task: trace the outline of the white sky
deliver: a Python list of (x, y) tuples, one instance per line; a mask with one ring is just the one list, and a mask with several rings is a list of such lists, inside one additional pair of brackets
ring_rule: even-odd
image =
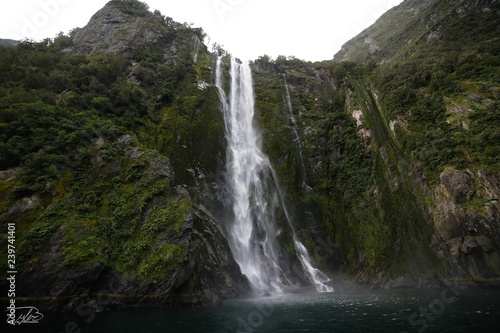
[[(195, 27), (202, 27), (212, 42), (220, 44), (232, 54), (244, 60), (256, 59), (260, 55), (266, 54), (276, 59), (277, 55), (293, 56), (304, 60), (315, 61), (331, 59), (344, 43), (372, 24), (385, 12), (404, 0), (206, 0), (145, 0), (151, 9), (159, 9), (163, 15), (172, 17), (175, 21), (193, 23)], [(0, 14), (0, 38), (22, 39), (27, 38), (38, 40), (54, 36), (61, 31), (67, 34), (72, 28), (85, 26), (93, 14), (105, 5), (108, 0), (12, 0), (3, 2)]]

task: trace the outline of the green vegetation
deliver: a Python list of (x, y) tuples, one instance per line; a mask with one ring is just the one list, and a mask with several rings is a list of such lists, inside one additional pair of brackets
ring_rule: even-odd
[[(89, 56), (61, 51), (73, 46), (72, 33), (37, 43), (27, 41), (0, 49), (0, 209), (3, 229), (8, 222), (16, 221), (20, 267), (35, 262), (51, 240), (60, 240), (65, 267), (76, 268), (97, 262), (154, 282), (185, 261), (188, 248), (179, 242), (184, 224), (201, 193), (197, 183), (202, 177), (207, 184), (218, 181), (225, 164), (224, 123), (216, 88), (211, 85), (215, 58), (202, 43), (195, 61), (196, 45), (206, 37), (202, 30), (175, 22), (135, 0), (113, 0), (113, 4), (123, 12), (134, 16), (135, 27), (161, 34), (162, 38), (149, 48), (135, 47), (126, 28), (120, 30), (116, 38), (131, 44), (131, 51), (118, 56), (97, 52)], [(309, 63), (293, 58), (263, 56), (252, 62), (257, 119), (263, 136), (263, 145), (286, 192), (301, 240), (317, 255), (323, 268), (356, 274), (362, 271), (374, 276), (384, 268), (397, 275), (409, 270), (429, 270), (435, 260), (430, 252), (429, 209), (433, 208), (432, 198), (417, 183), (435, 187), (444, 168), (500, 171), (500, 41), (497, 30), (498, 3), (485, 12), (472, 7), (460, 15), (455, 2), (436, 1), (417, 16), (401, 7), (393, 15), (397, 29), (377, 39), (378, 49), (372, 51), (362, 36), (352, 42), (345, 57), (353, 61)], [(459, 208), (484, 213), (487, 200), (477, 195)], [(282, 232), (278, 241), (292, 257), (295, 251), (290, 235)], [(334, 255), (324, 255), (319, 241), (329, 238), (337, 244)], [(289, 86), (294, 124), (288, 107), (285, 79)], [(187, 186), (193, 200), (175, 187)], [(388, 22), (378, 22), (374, 29), (383, 28)], [(284, 220), (284, 211), (277, 211), (278, 219)]]
[[(183, 223), (192, 209), (191, 198), (174, 189), (177, 184), (195, 184), (189, 168), (214, 177), (224, 157), (224, 124), (219, 108), (219, 100), (212, 87), (199, 84), (210, 80), (213, 56), (201, 45), (196, 64), (193, 60), (193, 39), (204, 39), (203, 30), (174, 22), (157, 11), (152, 15), (145, 4), (134, 0), (112, 1), (121, 11), (141, 20), (144, 29), (159, 29), (167, 36), (158, 47), (147, 50), (137, 48), (127, 55), (112, 55), (98, 52), (88, 56), (61, 51), (72, 45), (72, 36), (59, 35), (41, 42), (24, 41), (16, 46), (0, 48), (0, 170), (9, 170), (0, 177), (0, 211), (3, 229), (8, 222), (17, 222), (18, 269), (36, 260), (46, 250), (51, 239), (62, 240), (63, 266), (76, 268), (98, 261), (125, 273), (138, 275), (147, 280), (156, 280), (167, 274), (185, 258), (184, 245), (177, 244)], [(166, 62), (162, 46), (175, 49)], [(28, 197), (34, 202), (33, 207), (25, 209)], [(5, 268), (7, 255), (3, 255), (1, 265)], [(126, 38), (127, 32), (125, 28), (121, 33)]]
[[(439, 1), (429, 2), (407, 1), (388, 12), (371, 27), (348, 43), (336, 57), (364, 63), (369, 72), (363, 78), (371, 83), (377, 94), (386, 124), (397, 119), (402, 120), (395, 124), (395, 138), (407, 156), (420, 162), (425, 170), (426, 179), (434, 186), (444, 166), (451, 166), (460, 169), (480, 167), (498, 171), (500, 164), (498, 97), (500, 59), (499, 55), (500, 41), (497, 31), (499, 4), (480, 2), (470, 4), (459, 1)], [(368, 36), (377, 43), (378, 50), (372, 52), (364, 47)], [(380, 63), (375, 69), (375, 63)]]
[[(65, 198), (57, 199), (45, 209), (29, 232), (20, 236), (19, 252), (21, 260), (20, 267), (38, 256), (49, 238), (60, 226), (65, 239), (62, 249), (65, 258), (64, 265), (71, 267), (80, 267), (94, 261), (98, 261), (127, 273), (138, 273), (146, 279), (158, 278), (157, 273), (172, 261), (180, 260), (184, 253), (182, 248), (174, 244), (166, 244), (159, 237), (176, 238), (182, 224), (191, 210), (191, 201), (187, 198), (173, 199), (169, 183), (168, 169), (157, 169), (164, 163), (158, 153), (153, 151), (135, 151), (141, 155), (134, 159), (123, 155), (127, 155), (124, 147), (114, 148), (120, 159), (108, 154), (103, 163), (93, 166), (93, 170), (80, 179), (64, 180), (56, 187)], [(98, 150), (102, 157), (109, 152), (110, 147), (104, 146)], [(163, 269), (164, 274), (169, 273)], [(168, 262), (162, 260), (166, 258)]]
[[(422, 21), (415, 25), (396, 23), (397, 29), (378, 37), (379, 49), (371, 53), (368, 46), (359, 48), (348, 43), (346, 57), (359, 62), (335, 62), (307, 63), (294, 58), (279, 57), (273, 62), (267, 55), (254, 61), (257, 111), (264, 136), (264, 147), (287, 190), (288, 199), (293, 202), (294, 214), (302, 228), (308, 229), (303, 210), (309, 210), (321, 219), (321, 227), (340, 245), (335, 254), (326, 265), (342, 267), (354, 273), (362, 270), (374, 275), (382, 269), (391, 269), (394, 274), (402, 274), (405, 270), (422, 271), (432, 270), (436, 260), (430, 250), (431, 234), (428, 212), (434, 204), (418, 183), (423, 181), (433, 187), (439, 183), (439, 176), (446, 167), (460, 169), (500, 171), (499, 93), (500, 61), (498, 50), (500, 41), (494, 32), (498, 21), (494, 17), (499, 6), (482, 11), (473, 6), (459, 15), (453, 12), (458, 7), (438, 0), (417, 17), (393, 14), (382, 18), (372, 30), (392, 20)], [(302, 152), (306, 171), (301, 173), (299, 150), (292, 130), (285, 99), (284, 73), (290, 86), (294, 114), (298, 124), (298, 131), (304, 143)], [(460, 206), (464, 209), (474, 209), (484, 215), (486, 200), (476, 197), (471, 201)], [(439, 25), (439, 38), (427, 38), (429, 19)], [(353, 110), (361, 110), (364, 118), (360, 127), (352, 117)], [(413, 4), (409, 1), (393, 11), (398, 13)], [(431, 15), (438, 11), (446, 20)], [(403, 42), (412, 37), (412, 43)]]
[[(498, 80), (499, 74), (497, 64), (500, 58), (497, 56), (488, 58), (492, 65), (491, 70), (484, 69), (478, 73), (477, 69), (483, 67), (488, 68), (483, 58), (476, 57), (468, 60), (469, 65), (474, 64), (468, 71), (452, 67), (444, 71), (442, 66), (453, 61), (447, 58), (436, 63), (430, 58), (387, 65), (382, 65), (373, 72), (370, 77), (379, 91), (379, 100), (387, 122), (401, 116), (407, 125), (406, 129), (397, 126), (396, 137), (404, 151), (413, 158), (421, 162), (424, 167), (427, 177), (432, 184), (437, 183), (437, 178), (444, 166), (453, 166), (459, 169), (474, 167), (481, 167), (498, 170), (500, 166), (500, 152), (498, 123), (500, 118), (496, 109), (498, 105), (498, 95), (495, 89), (499, 84)], [(440, 76), (439, 79), (434, 78), (437, 72)]]
[[(32, 193), (46, 193), (52, 189), (59, 178), (65, 173), (79, 166), (89, 155), (88, 148), (98, 136), (112, 141), (120, 134), (126, 133), (125, 127), (140, 126), (145, 108), (141, 99), (132, 97), (143, 92), (140, 87), (121, 89), (127, 85), (125, 75), (127, 67), (122, 58), (105, 55), (96, 55), (91, 57), (67, 56), (61, 53), (57, 40), (47, 46), (47, 42), (36, 44), (25, 42), (16, 47), (0, 48), (1, 68), (0, 66), (1, 93), (3, 97), (0, 101), (0, 125), (2, 129), (0, 136), (0, 166), (3, 170), (22, 165), (24, 169), (19, 177), (21, 181), (16, 190), (21, 195)], [(103, 104), (106, 99), (108, 107)]]
[[(396, 61), (405, 62), (410, 57), (432, 57), (438, 60), (447, 56), (449, 51), (453, 54), (459, 53), (476, 52), (482, 54), (486, 51), (498, 55), (498, 43), (499, 39), (497, 29), (499, 4), (486, 1), (478, 1), (474, 3), (465, 3), (459, 0), (437, 0), (433, 1), (407, 0), (386, 13), (370, 27), (346, 43), (341, 50), (335, 56), (336, 61), (348, 60), (353, 62), (366, 64), (370, 62), (383, 63)], [(471, 68), (476, 66), (470, 63)], [(449, 63), (450, 67), (455, 64)]]
[(140, 1), (134, 0), (112, 0), (111, 2), (121, 11), (126, 14), (130, 15), (135, 16), (145, 17), (150, 15), (149, 6), (145, 3)]

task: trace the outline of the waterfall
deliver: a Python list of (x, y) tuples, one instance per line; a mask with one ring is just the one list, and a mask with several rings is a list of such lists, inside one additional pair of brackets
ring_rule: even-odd
[(276, 176), (268, 158), (261, 150), (261, 139), (254, 122), (254, 97), (251, 70), (248, 64), (240, 64), (232, 57), (230, 72), (230, 91), (228, 97), (223, 88), (222, 66), (220, 56), (216, 65), (216, 86), (219, 91), (226, 129), (226, 136), (228, 141), (226, 173), (228, 190), (231, 194), (232, 219), (227, 226), (228, 238), (234, 257), (243, 272), (249, 279), (255, 289), (268, 294), (281, 294), (294, 284), (287, 275), (287, 270), (278, 245), (279, 232), (275, 215), (276, 208), (281, 204), (292, 233), (296, 252), (303, 269), (303, 273), (319, 291), (332, 291), (332, 289), (324, 284), (329, 279), (322, 273), (313, 267), (307, 250), (298, 239), (293, 228)]
[(194, 63), (197, 63), (198, 56), (199, 52), (199, 50), (201, 43), (200, 38), (199, 40), (198, 36), (194, 35), (193, 38), (193, 59)]
[(296, 234), (295, 229), (291, 222), (291, 218), (288, 212), (282, 190), (279, 185), (277, 176), (271, 166), (273, 178), (280, 197), (282, 206), (288, 223), (293, 234), (294, 247), (304, 272), (309, 281), (313, 284), (318, 292), (333, 292), (335, 289), (325, 284), (331, 281), (327, 276), (318, 269), (311, 265), (311, 259), (307, 250), (305, 246), (301, 243)]
[(301, 168), (302, 173), (305, 173), (305, 166), (302, 154), (302, 148), (303, 148), (297, 128), (297, 124), (293, 114), (293, 110), (292, 105), (290, 94), (289, 87), (286, 80), (286, 74), (283, 74), (286, 91), (286, 99), (289, 112), (292, 123), (292, 128), (294, 132), (295, 136), (295, 140), (299, 146), (299, 156)]

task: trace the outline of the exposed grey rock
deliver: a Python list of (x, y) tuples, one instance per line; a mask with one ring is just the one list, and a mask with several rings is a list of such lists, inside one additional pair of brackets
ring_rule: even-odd
[(102, 52), (117, 55), (129, 55), (134, 49), (147, 50), (152, 50), (164, 47), (164, 53), (169, 57), (173, 55), (171, 50), (177, 50), (174, 45), (167, 46), (171, 40), (166, 28), (159, 20), (159, 18), (150, 13), (144, 16), (134, 16), (124, 13), (112, 2), (108, 2), (103, 8), (93, 15), (88, 23), (85, 27), (78, 30), (73, 39), (73, 46), (62, 51), (67, 52), (89, 55), (96, 52)]
[[(168, 306), (187, 305), (199, 305), (216, 304), (224, 299), (242, 296), (249, 291), (249, 283), (232, 256), (228, 243), (218, 223), (203, 206), (195, 206), (192, 213), (186, 219), (180, 228), (181, 233), (167, 233), (158, 240), (162, 243), (187, 245), (182, 263), (162, 279), (155, 281), (144, 280), (140, 277), (119, 272), (95, 260), (84, 267), (74, 269), (64, 265), (64, 255), (61, 249), (64, 242), (64, 237), (61, 226), (51, 237), (46, 250), (37, 260), (30, 263), (18, 276), (18, 294), (30, 299), (32, 303), (47, 311), (75, 311), (79, 306), (89, 307), (93, 310), (100, 310), (116, 307)], [(41, 299), (51, 297), (50, 303)]]
[(468, 95), (469, 99), (470, 99), (474, 102), (477, 103), (481, 103), (483, 99), (480, 95), (472, 93)]
[(468, 174), (449, 168), (440, 175), (440, 179), (441, 183), (444, 187), (451, 195), (455, 204), (461, 204), (469, 201), (474, 193), (474, 189), (472, 185), (472, 178)]
[[(448, 168), (440, 176), (441, 185), (434, 192), (436, 207), (433, 213), (436, 236), (437, 256), (446, 268), (445, 279), (459, 280), (467, 284), (479, 284), (483, 285), (498, 284), (500, 269), (500, 220), (499, 216), (500, 206), (497, 199), (500, 195), (500, 185), (498, 173), (479, 170), (475, 173), (468, 171), (460, 171)], [(475, 203), (467, 203), (477, 197)]]
[(4, 180), (8, 182), (15, 178), (17, 175), (21, 170), (20, 166), (16, 168), (5, 170), (0, 170), (0, 179)]
[(132, 139), (131, 135), (127, 134), (122, 136), (117, 139), (118, 143), (119, 143), (125, 146), (129, 146)]
[(20, 200), (10, 207), (11, 208), (7, 211), (6, 216), (15, 215), (13, 214), (23, 213), (28, 210), (40, 209), (42, 208), (39, 197), (35, 195), (32, 195), (34, 196), (24, 198)]
[[(247, 293), (250, 287), (248, 280), (242, 273), (232, 255), (231, 250), (218, 221), (204, 206), (194, 203), (185, 187), (179, 186), (170, 188), (169, 193), (152, 197), (143, 213), (136, 212), (142, 226), (150, 220), (154, 211), (163, 207), (172, 200), (186, 200), (192, 203), (191, 208), (178, 228), (166, 228), (157, 235), (154, 241), (154, 247), (162, 247), (174, 245), (183, 252), (178, 258), (179, 262), (161, 277), (154, 279), (147, 279), (136, 271), (129, 272), (119, 271), (112, 264), (93, 259), (83, 266), (72, 266), (67, 263), (64, 250), (66, 245), (65, 228), (71, 228), (70, 224), (64, 223), (53, 233), (45, 244), (42, 253), (20, 269), (17, 278), (17, 295), (28, 299), (31, 305), (38, 306), (41, 311), (74, 311), (82, 307), (95, 311), (116, 307), (152, 307), (190, 305), (205, 305), (216, 304), (225, 299), (238, 297)], [(170, 183), (173, 178), (172, 167), (167, 159), (153, 151), (124, 146), (132, 144), (132, 136), (121, 136), (117, 142), (122, 144), (123, 156), (94, 165), (96, 174), (91, 174), (91, 179), (102, 179), (110, 177), (120, 170), (124, 160), (134, 163), (153, 181)], [(9, 210), (21, 212), (30, 209), (41, 208), (37, 197), (22, 199)], [(3, 287), (7, 281), (3, 280), (0, 284)], [(8, 177), (8, 173), (4, 172), (2, 176)], [(68, 216), (68, 223), (73, 219)]]

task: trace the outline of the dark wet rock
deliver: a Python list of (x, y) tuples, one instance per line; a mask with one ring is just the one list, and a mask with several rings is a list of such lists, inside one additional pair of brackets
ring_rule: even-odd
[[(17, 278), (17, 293), (27, 304), (37, 306), (47, 312), (76, 311), (82, 307), (95, 311), (119, 307), (160, 307), (219, 304), (224, 299), (241, 297), (249, 292), (250, 286), (233, 257), (227, 240), (217, 219), (202, 205), (193, 202), (188, 191), (184, 186), (170, 186), (173, 175), (172, 167), (168, 159), (151, 151), (127, 146), (131, 145), (131, 138), (124, 135), (116, 141), (123, 146), (122, 155), (110, 160), (92, 158), (96, 163), (90, 172), (89, 183), (82, 185), (92, 187), (95, 180), (113, 178), (126, 163), (136, 163), (144, 177), (152, 181), (169, 184), (170, 188), (167, 194), (157, 195), (151, 198), (147, 206), (141, 212), (136, 208), (135, 216), (138, 221), (139, 229), (152, 219), (155, 212), (169, 204), (172, 200), (188, 202), (190, 208), (177, 228), (166, 227), (156, 235), (153, 245), (156, 248), (175, 246), (182, 253), (176, 253), (175, 266), (167, 265), (164, 273), (151, 278), (142, 274), (137, 268), (127, 271), (119, 270), (113, 263), (100, 260), (96, 257), (84, 264), (73, 265), (68, 264), (65, 252), (67, 245), (67, 229), (76, 228), (72, 225), (73, 217), (69, 216), (61, 226), (55, 229), (43, 245), (43, 251), (20, 269)], [(10, 208), (18, 215), (30, 209), (42, 209), (37, 198), (24, 198)], [(2, 281), (0, 285), (4, 286), (7, 281)], [(96, 148), (95, 156), (100, 154)], [(146, 249), (144, 255), (151, 251)]]
[(445, 267), (444, 279), (461, 281), (472, 284), (489, 285), (500, 283), (500, 206), (497, 199), (500, 195), (498, 173), (479, 170), (475, 173), (468, 171), (460, 171), (448, 168), (440, 176), (441, 183), (435, 191), (435, 198), (436, 208), (433, 212), (434, 220), (436, 254)]
[(168, 233), (159, 239), (160, 244), (179, 244), (185, 247), (184, 258), (180, 264), (162, 278), (155, 280), (146, 280), (139, 276), (122, 272), (97, 261), (93, 261), (84, 267), (72, 268), (65, 265), (62, 249), (64, 237), (61, 227), (52, 235), (44, 253), (28, 265), (19, 273), (17, 282), (19, 295), (29, 300), (30, 304), (34, 304), (47, 311), (74, 311), (79, 307), (87, 307), (96, 311), (119, 307), (155, 307), (195, 305), (211, 305), (220, 303), (224, 299), (241, 297), (249, 291), (249, 283), (232, 256), (228, 243), (218, 223), (204, 207), (195, 206), (180, 228), (180, 233)]

